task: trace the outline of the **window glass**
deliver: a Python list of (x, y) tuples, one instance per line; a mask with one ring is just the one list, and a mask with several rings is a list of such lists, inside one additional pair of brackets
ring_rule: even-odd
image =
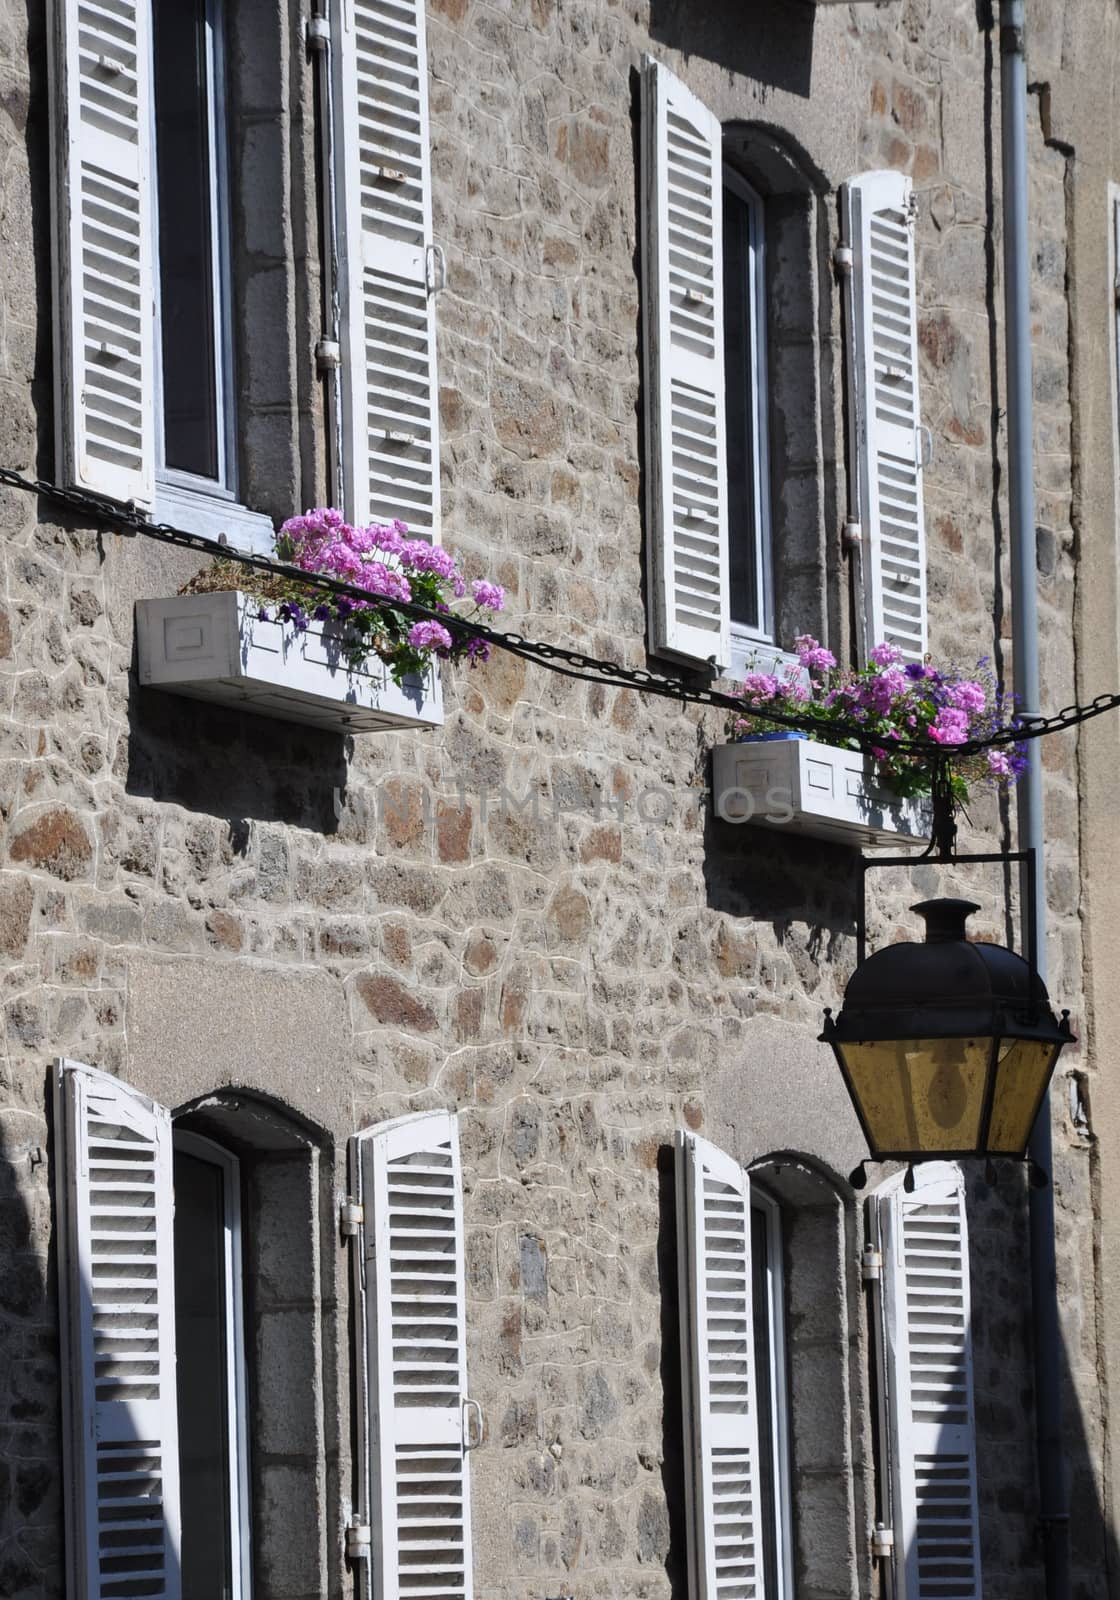
[(733, 624), (757, 637), (770, 636), (768, 585), (769, 537), (765, 487), (765, 395), (763, 233), (762, 202), (737, 175), (727, 171), (723, 193), (723, 255), (724, 334), (731, 619)]
[(789, 1600), (788, 1561), (789, 1488), (784, 1435), (786, 1410), (786, 1372), (779, 1216), (772, 1202), (759, 1198), (751, 1207), (752, 1289), (756, 1400), (759, 1434), (759, 1474), (761, 1554), (764, 1581), (761, 1592), (771, 1600)]
[(159, 226), (158, 246), (165, 466), (212, 479), (221, 477), (220, 401), (218, 381), (219, 320), (215, 291), (217, 276), (215, 162), (212, 137), (213, 107), (212, 55), (207, 0), (156, 0), (153, 9), (156, 172)]
[(231, 1195), (227, 1192), (237, 1168), (206, 1160), (177, 1147), (174, 1158), (175, 1212), (174, 1216), (175, 1308), (182, 1534), (182, 1600), (228, 1600), (234, 1593), (232, 1506), (236, 1467), (231, 1458), (231, 1352), (234, 1340), (231, 1269), (234, 1240), (230, 1238)]

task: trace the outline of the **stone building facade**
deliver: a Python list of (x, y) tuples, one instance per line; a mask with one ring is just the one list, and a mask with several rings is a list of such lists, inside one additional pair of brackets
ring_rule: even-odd
[[(467, 1375), (484, 1420), (471, 1465), (474, 1587), (479, 1596), (683, 1597), (690, 1558), (673, 1143), (679, 1129), (702, 1136), (752, 1172), (780, 1218), (789, 1600), (886, 1593), (870, 1530), (890, 1515), (876, 1424), (875, 1312), (861, 1277), (866, 1205), (846, 1179), (866, 1149), (818, 1027), (852, 971), (858, 877), (851, 847), (719, 820), (706, 793), (724, 714), (560, 676), (499, 650), (485, 667), (445, 674), (442, 728), (341, 736), (141, 687), (135, 659), (134, 602), (174, 594), (199, 568), (198, 556), (84, 520), (6, 486), (0, 492), (5, 751), (0, 776), (4, 1053), (0, 1093), (0, 1592), (24, 1599), (65, 1593), (59, 1130), (50, 1107), (56, 1057), (110, 1073), (240, 1155), (244, 1214), (252, 1590), (277, 1599), (355, 1594), (364, 1567), (345, 1552), (361, 1468), (350, 1243), (337, 1225), (352, 1134), (412, 1111), (457, 1111), (463, 1175)], [(641, 246), (642, 56), (665, 65), (723, 125), (725, 154), (762, 196), (767, 218), (767, 395), (777, 643), (810, 631), (850, 660), (861, 603), (841, 537), (852, 486), (838, 190), (873, 168), (909, 173), (914, 187), (922, 419), (933, 445), (924, 476), (929, 645), (936, 658), (1010, 666), (1001, 307), (998, 27), (972, 0), (724, 7), (702, 0), (427, 0), (433, 231), (447, 262), (435, 309), (444, 540), (466, 567), (505, 585), (509, 628), (633, 667), (680, 671), (649, 652)], [(1116, 381), (1109, 184), (1120, 182), (1107, 105), (1120, 44), (1112, 0), (1028, 7), (1039, 585), (1047, 706), (1115, 687)], [(300, 7), (285, 0), (226, 0), (231, 246), (241, 502), (275, 522), (329, 496), (331, 433), (322, 372), (322, 97)], [(1115, 1363), (1107, 1128), (1118, 1113), (1101, 1072), (1112, 1037), (1111, 724), (1046, 743), (1050, 992), (1073, 1010), (1083, 1040), (1054, 1085), (1055, 1183), (1077, 1593), (1116, 1594), (1108, 1385)], [(976, 1469), (984, 1595), (1041, 1596), (1031, 1389), (1026, 1187), (1019, 1174), (968, 1178)], [(0, 38), (1, 464), (59, 482), (53, 371), (49, 25), (42, 8), (2, 4)], [(1015, 933), (1002, 878), (922, 867), (875, 883), (871, 937), (918, 936), (908, 905), (941, 889), (983, 901), (977, 931), (1004, 943)], [(993, 848), (1014, 833), (1012, 811), (986, 794), (969, 811), (970, 834)]]

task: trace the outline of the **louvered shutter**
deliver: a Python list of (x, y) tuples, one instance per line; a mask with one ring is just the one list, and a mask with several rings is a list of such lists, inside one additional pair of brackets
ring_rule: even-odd
[(174, 1333), (172, 1142), (170, 1113), (108, 1075), (71, 1061), (57, 1068), (55, 1107), (57, 1208), (61, 1226), (59, 1265), (65, 1416), (68, 1594), (76, 1600), (176, 1600), (180, 1593), (180, 1517)]
[(982, 1600), (978, 1528), (967, 1223), (963, 1182), (959, 1168), (945, 1163), (927, 1163), (915, 1168), (915, 1189), (908, 1194), (899, 1179), (874, 1199), (883, 1255), (884, 1383), (890, 1443), (890, 1473), (898, 1600)]
[(865, 618), (869, 646), (886, 640), (899, 647), (907, 661), (921, 662), (927, 648), (926, 587), (916, 303), (914, 221), (910, 177), (890, 170), (863, 174), (843, 186), (842, 231), (852, 254), (849, 344), (849, 372), (862, 536)]
[(358, 522), (404, 520), (415, 535), (439, 540), (439, 462), (434, 310), (426, 37), (424, 0), (335, 0), (333, 30), (335, 58), (340, 250), (339, 279), (342, 302), (345, 503), (348, 516)]
[(154, 409), (152, 226), (149, 186), (151, 97), (150, 6), (146, 0), (54, 0), (51, 42), (56, 400), (58, 451), (57, 474), (64, 483), (119, 500), (150, 507), (154, 496)]
[(364, 1335), (358, 1357), (369, 1407), (366, 1425), (374, 1592), (380, 1600), (469, 1600), (473, 1593), (468, 1459), (462, 1190), (457, 1121), (451, 1112), (419, 1113), (380, 1125), (355, 1137), (354, 1161), (365, 1216), (360, 1243), (364, 1275), (361, 1319)]
[(749, 1178), (733, 1159), (704, 1140), (682, 1130), (677, 1133), (677, 1187), (686, 1473), (688, 1482), (689, 1589), (691, 1600), (760, 1600), (764, 1593), (761, 1537), (757, 1525), (760, 1508), (759, 1440), (754, 1357)]
[(642, 76), (643, 171), (643, 297), (647, 455), (647, 581), (651, 649), (686, 662), (726, 664), (730, 658), (730, 633), (722, 286), (722, 152), (720, 123), (669, 70), (646, 56)]

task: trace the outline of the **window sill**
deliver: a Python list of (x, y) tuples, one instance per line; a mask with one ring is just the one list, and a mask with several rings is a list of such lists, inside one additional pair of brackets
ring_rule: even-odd
[(232, 545), (254, 553), (269, 554), (273, 552), (274, 528), (271, 518), (263, 513), (253, 511), (220, 494), (167, 479), (157, 480), (153, 519), (216, 541), (223, 533)]
[(771, 672), (783, 676), (788, 668), (795, 668), (802, 677), (804, 673), (796, 654), (782, 650), (774, 643), (732, 633), (730, 663), (723, 676), (740, 683), (748, 671)]
[(713, 751), (712, 791), (716, 818), (731, 824), (746, 822), (861, 848), (883, 844), (926, 844), (929, 838), (930, 810), (928, 801), (900, 798), (875, 780), (875, 761), (855, 751), (795, 738), (717, 745)]
[(260, 602), (238, 590), (137, 601), (136, 616), (140, 683), (192, 698), (221, 703), (271, 718), (323, 727), (343, 734), (398, 728), (429, 728), (443, 725), (442, 697), (438, 666), (398, 687), (379, 658), (371, 657), (362, 670), (352, 671), (340, 656), (334, 627), (314, 623), (302, 634), (287, 623), (259, 618)]

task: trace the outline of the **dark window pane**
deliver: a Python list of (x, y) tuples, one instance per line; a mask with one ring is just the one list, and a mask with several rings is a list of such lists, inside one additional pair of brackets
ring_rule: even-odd
[(176, 1350), (182, 1533), (182, 1600), (220, 1600), (231, 1593), (232, 1557), (231, 1553), (228, 1342), (230, 1336), (225, 1265), (225, 1175), (221, 1167), (177, 1150), (174, 1157), (175, 1218), (174, 1222)]
[(750, 285), (750, 207), (738, 193), (728, 187), (723, 190), (724, 333), (731, 619), (754, 630), (762, 627), (762, 602), (758, 580), (758, 510), (755, 500), (755, 430), (754, 353), (752, 337)]
[(211, 161), (208, 123), (210, 87), (206, 63), (205, 0), (155, 0), (154, 17), (156, 164), (159, 219), (159, 258), (165, 465), (215, 479), (219, 475), (218, 418), (215, 365), (216, 320), (213, 290), (214, 242), (211, 221)]
[(773, 1355), (770, 1331), (769, 1233), (765, 1213), (753, 1206), (751, 1212), (754, 1335), (756, 1386), (756, 1415), (758, 1419), (760, 1513), (764, 1583), (762, 1592), (767, 1595), (778, 1595), (777, 1488), (778, 1441), (775, 1435), (772, 1378)]

